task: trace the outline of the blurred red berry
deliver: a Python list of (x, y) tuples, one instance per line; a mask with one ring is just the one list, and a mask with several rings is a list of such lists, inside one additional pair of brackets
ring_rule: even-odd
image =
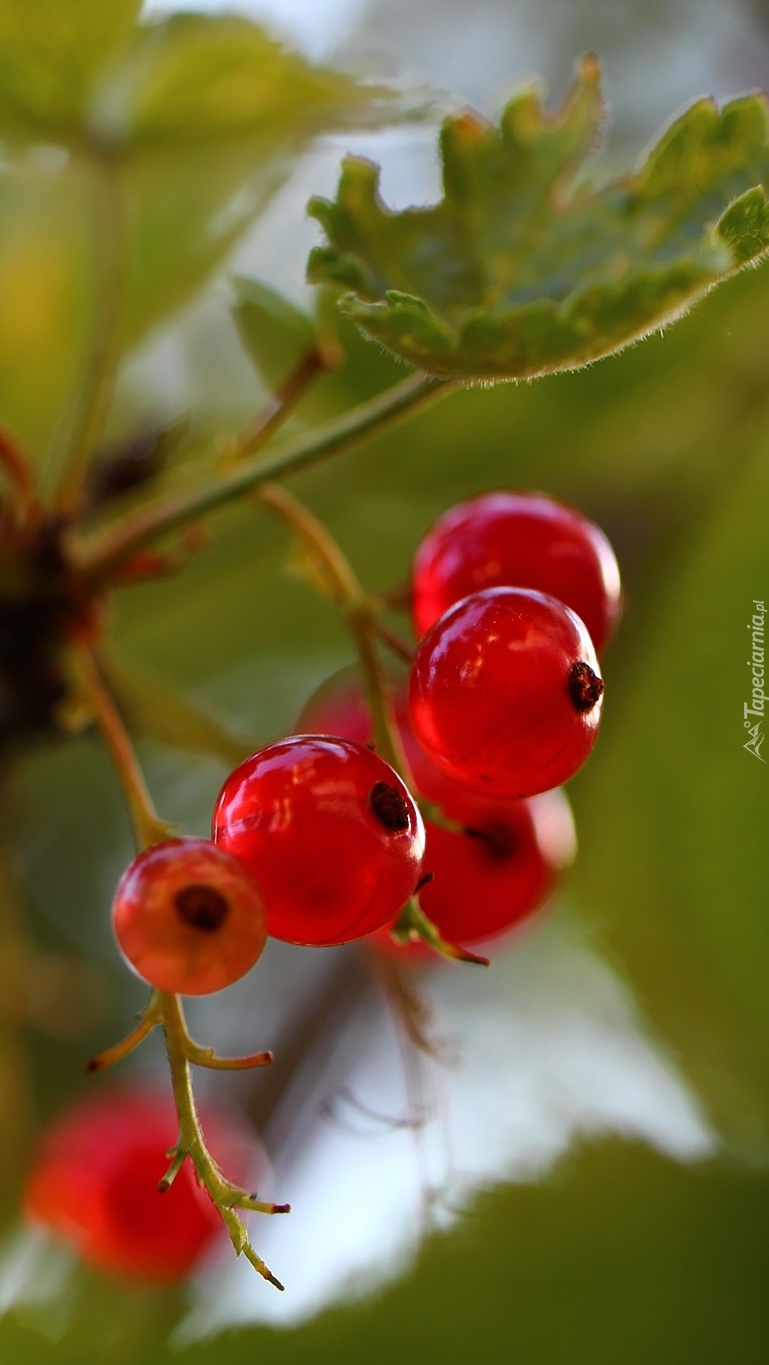
[[(170, 1165), (167, 1153), (178, 1139), (178, 1124), (172, 1098), (141, 1086), (124, 1085), (78, 1101), (52, 1124), (39, 1143), (26, 1183), (23, 1202), (25, 1216), (65, 1242), (88, 1263), (120, 1274), (166, 1284), (183, 1279), (224, 1230), (221, 1218), (205, 1190), (197, 1185), (190, 1160), (185, 1162), (169, 1190), (161, 1194), (156, 1186)], [(252, 1188), (267, 1169), (266, 1158), (234, 1119), (202, 1108), (201, 1117), (209, 1149), (231, 1179)]]

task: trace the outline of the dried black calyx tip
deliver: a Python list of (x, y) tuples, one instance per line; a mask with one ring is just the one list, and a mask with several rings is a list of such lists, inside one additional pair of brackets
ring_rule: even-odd
[(369, 803), (375, 816), (387, 831), (393, 833), (401, 832), (409, 829), (411, 821), (408, 803), (403, 794), (396, 788), (380, 780), (372, 788), (369, 794)]
[(182, 920), (191, 927), (207, 932), (213, 932), (221, 926), (229, 911), (228, 902), (220, 892), (208, 885), (188, 885), (177, 892), (173, 898), (177, 912)]
[(572, 701), (575, 707), (579, 712), (584, 713), (590, 712), (600, 699), (604, 691), (604, 683), (586, 661), (579, 661), (574, 663), (571, 669), (568, 682), (568, 690)]

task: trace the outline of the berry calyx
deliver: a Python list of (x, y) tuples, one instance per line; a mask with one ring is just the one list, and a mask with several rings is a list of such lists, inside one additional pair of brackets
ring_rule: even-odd
[(112, 909), (114, 933), (123, 955), (139, 976), (160, 990), (189, 995), (209, 994), (229, 986), (248, 972), (262, 953), (267, 934), (264, 901), (260, 885), (249, 870), (207, 839), (185, 838), (159, 843), (138, 856), (125, 871), (117, 888)]
[(414, 734), (430, 760), (441, 772), (470, 790), (488, 797), (528, 797), (561, 785), (581, 767), (595, 744), (601, 711), (603, 686), (590, 636), (580, 619), (560, 602), (541, 593), (517, 588), (493, 588), (465, 597), (436, 622), (417, 647), (409, 682), (409, 708)]
[(496, 491), (448, 509), (421, 541), (413, 562), (413, 613), (417, 635), (422, 636), (446, 610), (465, 596), (495, 586), (525, 587), (546, 593), (570, 607), (583, 620), (599, 654), (618, 619), (622, 608), (619, 570), (611, 545), (602, 531), (578, 511), (543, 494), (531, 492)]
[(593, 670), (585, 660), (579, 660), (573, 664), (569, 674), (568, 689), (574, 705), (579, 712), (590, 712), (603, 695), (604, 687), (603, 681)]
[[(78, 1102), (53, 1123), (41, 1141), (29, 1172), (23, 1202), (25, 1216), (71, 1246), (85, 1261), (109, 1271), (154, 1282), (169, 1283), (183, 1279), (224, 1231), (220, 1216), (205, 1190), (198, 1185), (189, 1159), (178, 1171), (169, 1189), (160, 1194), (158, 1186), (169, 1166), (168, 1154), (178, 1139), (178, 1121), (172, 1099), (149, 1088), (123, 1085)], [(214, 1158), (240, 1183), (252, 1187), (266, 1171), (267, 1161), (232, 1118), (204, 1108), (201, 1116)]]
[(363, 745), (322, 735), (295, 735), (267, 746), (240, 765), (225, 782), (214, 809), (213, 836), (217, 845), (242, 861), (257, 877), (264, 894), (269, 934), (285, 941), (318, 946), (339, 944), (364, 936), (393, 919), (412, 894), (420, 877), (425, 837), (422, 819), (405, 785), (391, 767)]

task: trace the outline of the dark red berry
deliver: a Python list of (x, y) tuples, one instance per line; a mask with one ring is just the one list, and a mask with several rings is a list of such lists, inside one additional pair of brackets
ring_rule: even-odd
[(269, 934), (290, 942), (321, 946), (342, 943), (365, 935), (394, 918), (413, 893), (420, 875), (425, 839), (423, 822), (404, 784), (390, 766), (362, 745), (320, 735), (295, 735), (272, 744), (242, 763), (226, 781), (214, 809), (213, 834), (216, 844), (243, 861), (255, 873), (264, 892)]
[(611, 546), (601, 530), (576, 510), (541, 493), (500, 491), (489, 493), (449, 509), (420, 542), (413, 564), (413, 615), (418, 636), (423, 635), (446, 610), (466, 595), (494, 586), (526, 587), (543, 592), (566, 604), (582, 618), (599, 654), (621, 612), (620, 572)]
[[(34, 1157), (24, 1193), (24, 1215), (68, 1244), (86, 1261), (107, 1270), (153, 1282), (171, 1282), (183, 1279), (224, 1230), (221, 1218), (206, 1192), (198, 1186), (188, 1159), (166, 1193), (159, 1193), (157, 1184), (169, 1167), (168, 1153), (178, 1139), (178, 1120), (170, 1097), (144, 1087), (122, 1085), (75, 1103), (46, 1133)], [(204, 1107), (200, 1116), (212, 1154), (233, 1181), (252, 1189), (267, 1170), (266, 1159), (234, 1120)]]
[[(563, 604), (543, 594), (518, 588), (496, 588), (468, 596), (448, 611), (421, 640), (416, 652), (409, 685), (409, 706), (414, 735), (437, 769), (474, 792), (490, 797), (530, 796), (563, 784), (583, 765), (595, 742), (601, 711), (601, 681), (591, 640), (581, 620)], [(578, 701), (573, 694), (575, 673), (582, 679)]]
[(531, 798), (495, 803), (467, 792), (444, 805), (444, 813), (464, 826), (464, 833), (427, 823), (427, 862), (434, 878), (420, 891), (419, 904), (447, 941), (468, 944), (500, 936), (534, 913), (550, 895), (561, 871), (571, 863), (575, 850), (574, 824), (566, 796), (559, 789)]
[(225, 988), (248, 972), (260, 955), (266, 940), (266, 918), (262, 891), (252, 872), (207, 839), (173, 839), (144, 851), (128, 867), (120, 880), (113, 904), (113, 927), (119, 947), (134, 970), (152, 985), (162, 990), (191, 995), (207, 994)]

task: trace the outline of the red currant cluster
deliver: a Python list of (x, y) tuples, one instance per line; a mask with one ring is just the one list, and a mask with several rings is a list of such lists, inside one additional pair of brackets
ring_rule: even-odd
[(114, 926), (119, 946), (137, 973), (160, 990), (196, 995), (216, 991), (240, 978), (258, 960), (267, 934), (292, 943), (323, 946), (359, 939), (393, 923), (413, 895), (447, 941), (487, 939), (510, 927), (540, 905), (574, 850), (569, 805), (557, 789), (583, 765), (597, 737), (603, 690), (594, 644), (602, 648), (620, 610), (619, 574), (613, 552), (602, 532), (577, 512), (542, 495), (496, 492), (450, 510), (417, 548), (413, 576), (413, 617), (419, 639), (406, 691), (395, 699), (396, 723), (414, 786), (438, 816), (424, 825), (416, 802), (394, 769), (371, 749), (371, 721), (360, 689), (346, 680), (312, 700), (301, 715), (298, 733), (269, 745), (242, 763), (227, 779), (214, 806), (213, 840), (173, 840), (144, 851), (123, 875), (114, 903)]
[[(214, 807), (212, 839), (182, 838), (156, 843), (133, 860), (119, 883), (113, 906), (114, 929), (121, 951), (137, 973), (160, 993), (199, 995), (221, 990), (250, 971), (269, 936), (297, 944), (324, 946), (365, 938), (380, 951), (410, 953), (424, 940), (452, 956), (474, 956), (455, 945), (494, 939), (540, 907), (575, 850), (569, 803), (559, 788), (584, 763), (596, 739), (603, 691), (594, 645), (601, 650), (620, 612), (619, 574), (604, 534), (577, 512), (540, 494), (497, 492), (450, 510), (423, 539), (414, 560), (411, 599), (418, 642), (407, 683), (386, 678), (376, 697), (348, 670), (329, 681), (304, 708), (297, 733), (266, 746), (229, 774)], [(201, 1249), (213, 1227), (188, 1170), (178, 1190), (179, 1221), (159, 1213), (149, 1181), (147, 1205), (134, 1189), (161, 1164), (170, 1135), (150, 1103), (129, 1097), (102, 1111), (97, 1101), (84, 1122), (76, 1115), (49, 1136), (28, 1189), (28, 1210), (77, 1242), (84, 1255), (120, 1270), (152, 1269), (135, 1249), (145, 1232), (164, 1227), (157, 1258), (171, 1277), (185, 1273), (188, 1248)], [(372, 700), (409, 784), (420, 795), (426, 818), (396, 769), (373, 750)], [(227, 1182), (220, 1194), (226, 1205), (280, 1211), (284, 1206), (263, 1206)], [(210, 1062), (187, 1037), (186, 1060)], [(179, 1171), (190, 1147), (177, 1146)]]

